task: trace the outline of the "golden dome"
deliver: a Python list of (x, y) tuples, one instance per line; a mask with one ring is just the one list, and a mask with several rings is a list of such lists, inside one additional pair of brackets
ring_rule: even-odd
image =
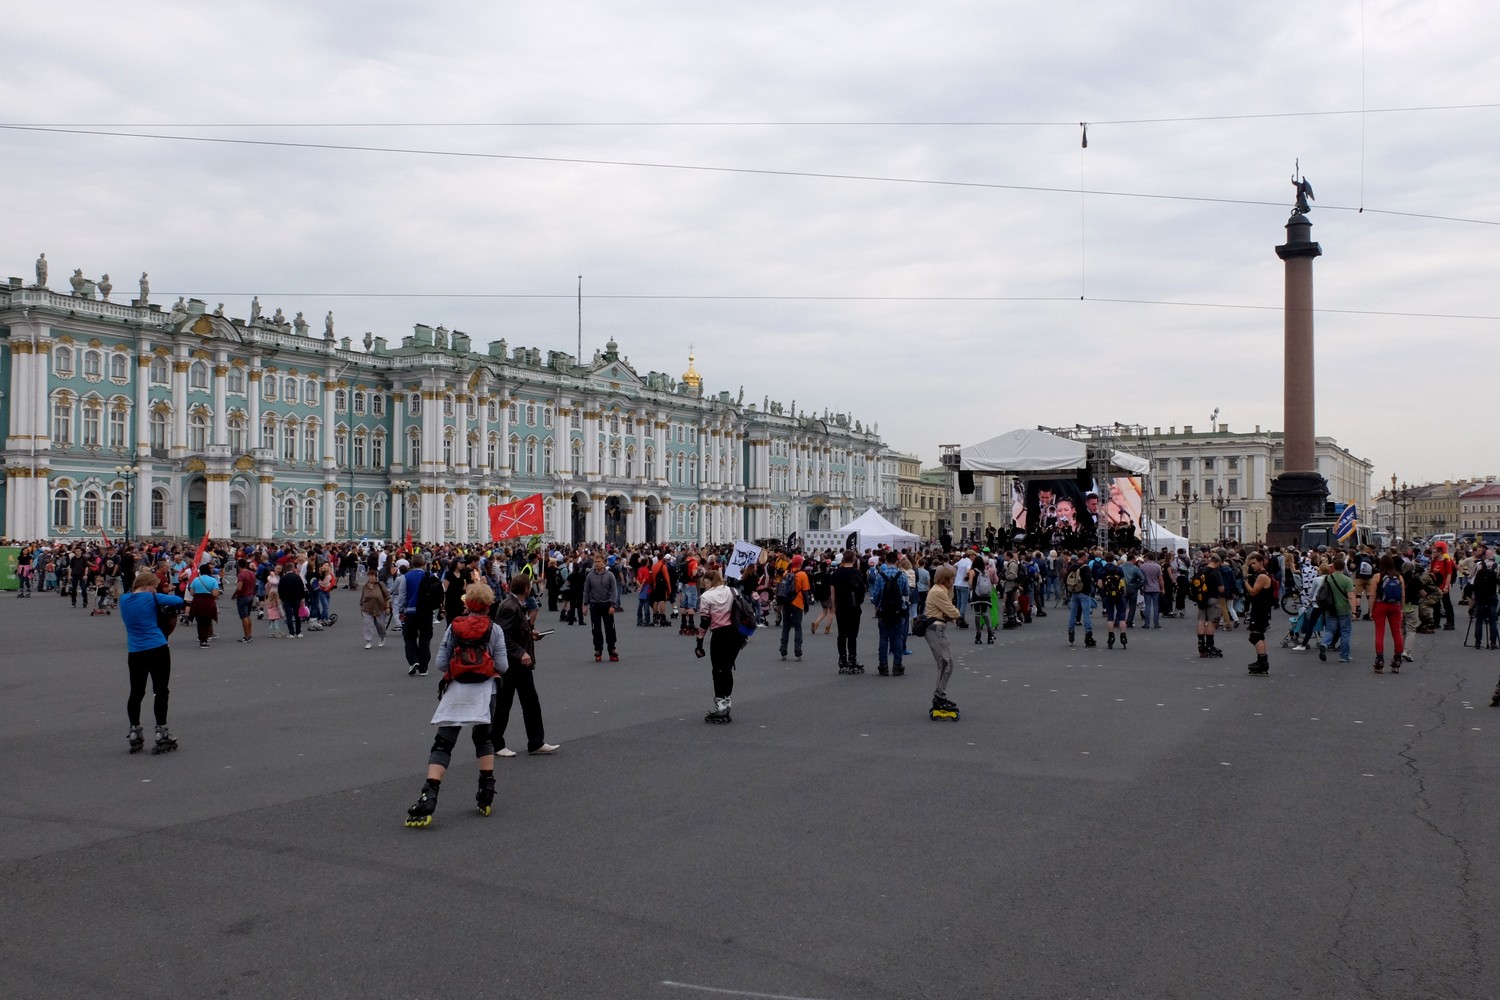
[(702, 377), (696, 370), (694, 366), (695, 355), (690, 348), (688, 370), (681, 376), (681, 381), (690, 388), (700, 389), (702, 385)]

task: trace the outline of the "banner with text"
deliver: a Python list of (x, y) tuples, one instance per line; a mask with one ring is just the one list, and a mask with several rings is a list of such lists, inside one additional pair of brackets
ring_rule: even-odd
[(809, 554), (818, 553), (831, 549), (837, 552), (847, 549), (851, 549), (857, 552), (860, 550), (860, 534), (858, 530), (850, 531), (839, 529), (828, 530), (824, 529), (814, 529), (805, 531), (802, 549)]

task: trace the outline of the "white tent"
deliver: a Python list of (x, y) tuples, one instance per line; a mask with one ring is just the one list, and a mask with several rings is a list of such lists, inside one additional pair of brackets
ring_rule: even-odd
[[(1029, 475), (1053, 474), (1062, 477), (1088, 468), (1086, 442), (1056, 436), (1041, 431), (1020, 429), (1006, 433), (974, 445), (963, 447), (960, 452), (960, 471), (982, 474)], [(1142, 476), (1150, 473), (1149, 461), (1116, 449), (1111, 455), (1111, 471), (1116, 474)]]
[(1148, 548), (1153, 550), (1166, 549), (1175, 554), (1178, 549), (1191, 549), (1189, 539), (1176, 534), (1165, 528), (1158, 522), (1149, 519), (1144, 523), (1142, 543)]
[(872, 548), (884, 545), (898, 549), (903, 547), (914, 548), (919, 544), (920, 540), (916, 534), (904, 530), (887, 520), (871, 507), (858, 517), (837, 529), (842, 532), (859, 531), (861, 547)]

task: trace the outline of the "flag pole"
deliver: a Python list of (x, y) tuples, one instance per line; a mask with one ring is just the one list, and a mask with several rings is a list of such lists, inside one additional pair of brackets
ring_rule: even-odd
[(581, 334), (582, 324), (581, 301), (581, 288), (582, 276), (578, 275), (577, 298), (578, 356), (577, 361), (582, 363), (582, 355)]

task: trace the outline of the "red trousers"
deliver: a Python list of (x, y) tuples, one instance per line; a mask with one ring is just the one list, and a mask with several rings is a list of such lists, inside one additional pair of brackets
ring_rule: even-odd
[(1402, 608), (1400, 604), (1376, 601), (1373, 606), (1372, 614), (1375, 627), (1375, 645), (1377, 656), (1384, 656), (1384, 637), (1387, 621), (1393, 637), (1395, 655), (1400, 656), (1404, 650), (1404, 644), (1402, 630)]

